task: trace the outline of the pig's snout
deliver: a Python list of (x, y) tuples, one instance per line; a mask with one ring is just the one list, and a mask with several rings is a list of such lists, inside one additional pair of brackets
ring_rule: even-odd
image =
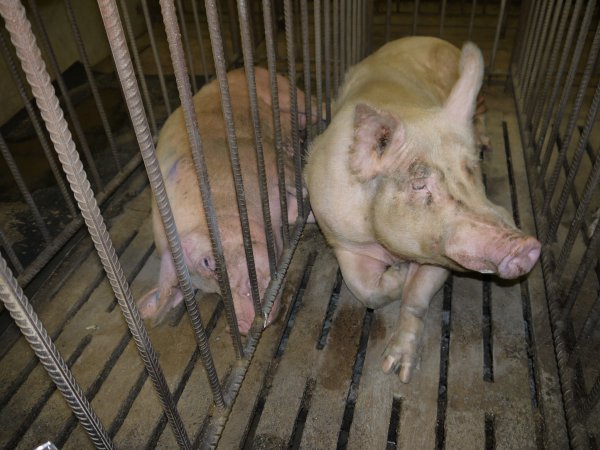
[(505, 257), (501, 260), (498, 266), (498, 273), (502, 278), (511, 279), (516, 278), (525, 274), (532, 270), (540, 255), (541, 245), (539, 241), (532, 237), (527, 237), (517, 248), (516, 250), (512, 251)]
[(472, 229), (464, 227), (446, 242), (446, 256), (453, 260), (466, 269), (484, 273), (496, 273), (500, 278), (511, 279), (516, 278), (529, 272), (538, 260), (541, 248), (539, 241), (533, 237), (523, 234), (517, 230), (509, 233), (499, 228), (483, 228), (474, 233)]

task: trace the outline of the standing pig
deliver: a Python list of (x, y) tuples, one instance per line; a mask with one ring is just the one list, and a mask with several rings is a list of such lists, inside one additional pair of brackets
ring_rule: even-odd
[(409, 37), (389, 43), (348, 71), (335, 106), (333, 119), (326, 131), (314, 141), (304, 170), (314, 216), (336, 255), (347, 286), (365, 306), (377, 308), (395, 300), (401, 300), (399, 323), (384, 352), (382, 365), (385, 372), (398, 371), (401, 381), (409, 382), (417, 363), (424, 327), (424, 317), (433, 296), (443, 284), (451, 269), (495, 273), (502, 278), (516, 278), (531, 271), (539, 256), (541, 243), (517, 229), (507, 211), (489, 201), (484, 192), (473, 124), (476, 101), (483, 77), (483, 60), (480, 50), (472, 43), (466, 43), (461, 51), (441, 39), (423, 37)]
[[(193, 98), (202, 137), (204, 154), (220, 231), (238, 325), (241, 333), (247, 334), (254, 317), (254, 311), (231, 166), (218, 84), (217, 79), (201, 89)], [(216, 267), (182, 110), (178, 108), (168, 119), (161, 130), (157, 147), (157, 155), (184, 252), (185, 261), (188, 266), (194, 286), (208, 292), (219, 292), (216, 276)], [(270, 272), (258, 182), (258, 173), (246, 78), (243, 68), (228, 73), (228, 79), (235, 124), (240, 163), (242, 169), (248, 215), (260, 295), (263, 295), (270, 278)], [(156, 202), (152, 200), (153, 227), (156, 246), (161, 259), (159, 285), (139, 299), (138, 306), (143, 318), (152, 318), (156, 324), (163, 320), (167, 313), (182, 301), (183, 293), (179, 287), (174, 265)], [(282, 227), (271, 104), (269, 77), (267, 70), (257, 67), (255, 73), (268, 190), (276, 252), (280, 252), (282, 248), (280, 233)], [(283, 141), (289, 144), (290, 126), (289, 84), (284, 77), (278, 76)], [(286, 152), (286, 169), (287, 197), (290, 220), (294, 220), (297, 213), (291, 154)], [(278, 302), (273, 305), (269, 322), (276, 316)], [(304, 105), (303, 93), (298, 91), (299, 104)], [(299, 122), (304, 125), (305, 121), (302, 110), (299, 115)]]

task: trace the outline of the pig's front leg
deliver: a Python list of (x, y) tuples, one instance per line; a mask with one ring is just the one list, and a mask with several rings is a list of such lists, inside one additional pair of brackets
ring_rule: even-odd
[(345, 283), (358, 300), (366, 306), (375, 309), (401, 298), (404, 285), (407, 277), (408, 263), (400, 263), (391, 265), (374, 257), (356, 253), (347, 250), (336, 248), (335, 251)]
[(431, 300), (434, 295), (442, 286), (449, 274), (449, 270), (436, 266), (412, 264), (409, 269), (404, 289), (400, 312), (399, 323), (384, 352), (382, 365), (384, 372), (398, 371), (401, 382), (408, 383), (411, 378), (418, 361), (424, 328), (424, 318)]

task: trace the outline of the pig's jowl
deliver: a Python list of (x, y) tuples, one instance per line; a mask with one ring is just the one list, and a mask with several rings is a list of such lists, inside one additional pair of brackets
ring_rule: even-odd
[(426, 311), (433, 296), (440, 288), (451, 270), (467, 270), (496, 274), (503, 278), (516, 278), (529, 272), (539, 258), (540, 242), (517, 229), (509, 213), (486, 198), (480, 169), (477, 146), (488, 142), (481, 118), (473, 119), (483, 75), (483, 60), (480, 50), (472, 43), (465, 44), (461, 51), (450, 44), (437, 38), (411, 37), (389, 43), (348, 71), (334, 107), (334, 116), (327, 130), (312, 143), (304, 173), (315, 218), (336, 255), (347, 286), (363, 304), (374, 309), (395, 300), (401, 300), (400, 316), (383, 356), (383, 371), (398, 371), (401, 381), (409, 382), (418, 361)]
[[(244, 334), (248, 332), (254, 318), (253, 304), (227, 142), (218, 82), (215, 80), (202, 88), (193, 98), (203, 144), (203, 149), (217, 216), (239, 329)], [(176, 224), (181, 240), (185, 258), (194, 286), (208, 292), (219, 292), (216, 276), (216, 267), (182, 111), (180, 107), (168, 118), (161, 131), (157, 146), (157, 155)], [(261, 299), (270, 279), (269, 264), (258, 183), (258, 173), (246, 78), (243, 68), (228, 73), (228, 81), (236, 130), (236, 134), (258, 281)], [(155, 324), (160, 323), (171, 309), (181, 303), (183, 294), (179, 287), (174, 265), (156, 202), (152, 201), (154, 238), (161, 262), (158, 286), (147, 293), (137, 302), (143, 318), (153, 318)], [(265, 163), (268, 194), (275, 240), (275, 249), (279, 253), (282, 248), (280, 233), (282, 223), (279, 197), (269, 75), (265, 69), (257, 67), (255, 73)], [(283, 140), (288, 146), (291, 133), (289, 84), (285, 77), (277, 76)], [(286, 186), (289, 220), (295, 220), (297, 210), (291, 152), (286, 152)], [(278, 308), (277, 299), (268, 321), (273, 320)], [(300, 127), (305, 124), (304, 112), (299, 110)], [(298, 105), (304, 105), (303, 93), (298, 91)]]

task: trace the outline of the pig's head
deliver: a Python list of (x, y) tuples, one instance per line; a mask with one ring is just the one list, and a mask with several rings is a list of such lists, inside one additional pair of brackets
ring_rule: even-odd
[[(225, 228), (222, 242), (224, 250), (231, 292), (239, 330), (244, 336), (249, 331), (255, 316), (250, 283), (241, 233), (230, 232)], [(159, 284), (140, 298), (137, 303), (142, 319), (151, 318), (154, 325), (158, 325), (166, 318), (170, 311), (180, 305), (184, 297), (178, 283), (172, 258), (169, 251), (164, 251), (161, 260), (161, 267)], [(193, 285), (206, 292), (219, 292), (216, 263), (207, 237), (198, 233), (194, 233), (182, 238), (182, 247)], [(270, 279), (269, 263), (266, 245), (253, 239), (253, 251), (260, 298), (262, 299)], [(274, 303), (267, 321), (268, 326), (277, 316), (279, 304), (279, 296)]]
[(354, 113), (354, 139), (349, 155), (349, 168), (356, 180), (372, 192), (370, 216), (374, 235), (380, 243), (395, 255), (424, 264), (434, 264), (460, 270), (472, 270), (484, 273), (495, 273), (504, 278), (515, 278), (530, 271), (539, 257), (541, 243), (518, 230), (508, 212), (488, 200), (485, 193), (473, 131), (472, 119), (483, 74), (483, 61), (480, 51), (472, 44), (466, 44), (461, 52), (460, 75), (444, 104), (439, 108), (417, 111), (405, 109), (402, 117), (393, 112), (380, 110), (366, 104), (357, 104)]

